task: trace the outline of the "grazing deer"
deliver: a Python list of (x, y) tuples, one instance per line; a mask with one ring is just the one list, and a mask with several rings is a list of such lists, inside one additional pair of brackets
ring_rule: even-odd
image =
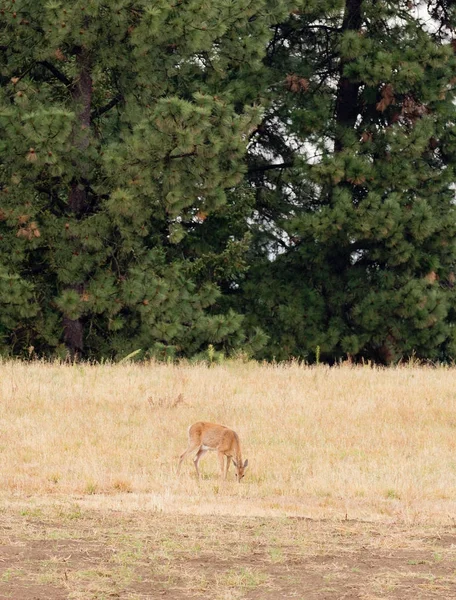
[(177, 473), (179, 474), (181, 465), (184, 458), (194, 450), (198, 450), (193, 461), (195, 466), (198, 478), (200, 477), (198, 466), (199, 460), (208, 450), (217, 451), (219, 463), (221, 471), (221, 475), (226, 480), (231, 458), (236, 468), (236, 476), (239, 483), (244, 476), (244, 472), (248, 465), (248, 460), (242, 461), (240, 442), (237, 433), (225, 426), (207, 422), (196, 422), (188, 428), (188, 447), (180, 457)]

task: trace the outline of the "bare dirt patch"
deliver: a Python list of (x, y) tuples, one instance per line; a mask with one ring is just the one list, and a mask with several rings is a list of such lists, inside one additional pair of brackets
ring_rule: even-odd
[(126, 512), (109, 510), (88, 510), (75, 503), (29, 510), (11, 505), (2, 508), (0, 514), (0, 598), (17, 600), (106, 599), (204, 598), (222, 600), (298, 598), (304, 600), (351, 600), (456, 598), (456, 527), (326, 520), (311, 520), (286, 517), (268, 518), (165, 514), (147, 511)]

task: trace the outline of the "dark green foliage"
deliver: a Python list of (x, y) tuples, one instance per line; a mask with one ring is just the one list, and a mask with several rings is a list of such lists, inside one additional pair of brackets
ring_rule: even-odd
[(455, 23), (454, 4), (446, 0), (413, 1), (335, 0), (226, 0), (174, 2), (139, 0), (75, 0), (0, 0), (0, 349), (1, 353), (121, 358), (141, 348), (141, 356), (214, 358), (237, 350), (262, 358), (318, 357), (329, 362), (349, 355), (388, 363), (412, 355), (435, 359), (456, 356), (454, 281), (456, 248), (454, 194), (456, 135), (454, 116), (455, 57), (450, 35)]
[[(244, 343), (241, 317), (220, 304), (220, 286), (242, 259), (246, 243), (234, 241), (212, 250), (208, 259), (184, 240), (202, 223), (198, 215), (207, 215), (225, 204), (225, 191), (241, 180), (246, 140), (259, 115), (244, 80), (260, 66), (271, 23), (283, 18), (283, 3), (265, 0), (167, 2), (142, 0), (79, 0), (69, 3), (62, 0), (0, 0), (0, 305), (0, 348), (1, 352), (80, 355), (86, 357), (123, 356), (140, 347), (144, 356), (194, 355), (211, 344), (228, 351)], [(197, 266), (207, 260), (213, 267)]]
[[(430, 34), (413, 3), (346, 0), (342, 2), (306, 3), (277, 28), (267, 56), (270, 97), (268, 111), (257, 132), (249, 159), (250, 180), (257, 190), (257, 263), (250, 271), (241, 299), (250, 324), (263, 327), (272, 339), (260, 356), (284, 359), (291, 355), (312, 359), (318, 346), (323, 359), (332, 360), (348, 355), (388, 362), (412, 355), (434, 359), (455, 355), (453, 273), (456, 254), (454, 191), (454, 88), (455, 62), (453, 48), (440, 33)], [(447, 17), (455, 10), (447, 5)]]

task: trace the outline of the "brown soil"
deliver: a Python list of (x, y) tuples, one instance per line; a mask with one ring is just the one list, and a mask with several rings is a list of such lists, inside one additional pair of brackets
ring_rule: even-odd
[(449, 599), (456, 598), (456, 528), (401, 524), (340, 521), (316, 521), (292, 518), (244, 518), (189, 516), (141, 512), (123, 513), (112, 511), (81, 511), (77, 504), (69, 507), (33, 511), (4, 509), (0, 513), (0, 598), (17, 600), (110, 599), (139, 599), (171, 598), (177, 600), (195, 598), (222, 600), (256, 599), (267, 600), (290, 598), (305, 600)]

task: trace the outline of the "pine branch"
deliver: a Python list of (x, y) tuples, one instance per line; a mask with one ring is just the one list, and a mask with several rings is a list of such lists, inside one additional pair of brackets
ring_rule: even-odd
[(309, 24), (304, 27), (302, 31), (304, 32), (307, 29), (319, 29), (328, 33), (337, 33), (341, 31), (341, 28), (337, 26), (329, 26), (321, 24)]
[(253, 173), (269, 171), (269, 170), (289, 168), (294, 166), (294, 161), (288, 161), (277, 164), (273, 164), (253, 165), (248, 168), (247, 173), (249, 174)]
[(197, 154), (197, 149), (196, 146), (192, 152), (175, 155), (168, 155), (168, 160), (183, 158), (187, 157), (196, 156)]
[(97, 118), (98, 118), (104, 114), (109, 111), (117, 105), (123, 100), (123, 95), (119, 93), (112, 99), (112, 100), (103, 107), (98, 108), (93, 111), (91, 117), (92, 119)]
[(72, 85), (72, 81), (70, 80), (60, 71), (51, 63), (47, 61), (40, 61), (39, 64), (40, 64), (46, 68), (53, 74), (55, 78), (62, 82), (64, 85), (68, 87)]
[(263, 146), (268, 146), (274, 149), (275, 154), (280, 154), (285, 160), (286, 163), (294, 160), (294, 153), (280, 133), (274, 130), (272, 124), (265, 119), (250, 136), (251, 141), (255, 135), (257, 135), (259, 144)]

